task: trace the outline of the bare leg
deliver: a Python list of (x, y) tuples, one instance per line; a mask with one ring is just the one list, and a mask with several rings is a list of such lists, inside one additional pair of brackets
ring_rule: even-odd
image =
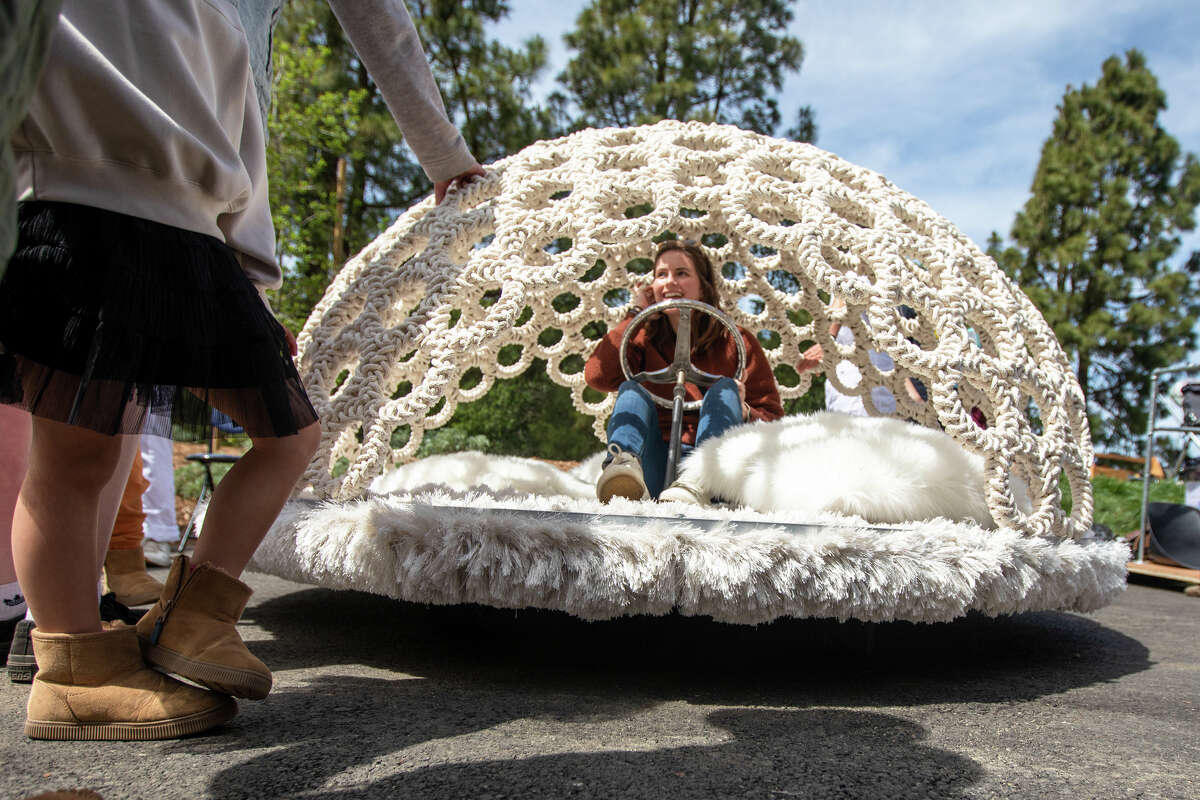
[(17, 581), (12, 552), (12, 523), (18, 494), (26, 472), (31, 431), (31, 417), (29, 413), (15, 406), (0, 405), (0, 586)]
[(98, 576), (103, 566), (109, 543), (125, 487), (128, 482), (134, 459), (138, 453), (139, 435), (126, 435), (117, 437), (121, 444), (120, 460), (115, 467), (110, 479), (102, 489), (98, 500), (96, 524), (96, 544), (97, 566), (96, 570)]
[(256, 438), (252, 447), (227, 473), (216, 489), (205, 517), (201, 536), (194, 552), (193, 564), (209, 562), (237, 578), (241, 574), (312, 458), (320, 439), (320, 423), (314, 423), (291, 436)]
[(28, 471), (19, 496), (13, 523), (13, 549), (18, 578), (39, 628), (46, 633), (83, 633), (101, 630), (95, 593), (99, 574), (97, 555), (99, 536), (97, 529), (101, 497), (116, 472), (124, 476), (120, 469), (127, 437), (108, 436), (67, 424), (34, 417)]

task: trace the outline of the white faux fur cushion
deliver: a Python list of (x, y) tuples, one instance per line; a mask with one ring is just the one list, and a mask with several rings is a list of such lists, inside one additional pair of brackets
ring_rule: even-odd
[(571, 475), (594, 486), (601, 474), (603, 462), (607, 455), (606, 449), (589, 456), (569, 471)]
[[(739, 426), (695, 449), (682, 463), (679, 477), (730, 503), (762, 512), (791, 511), (810, 517), (826, 512), (855, 516), (872, 523), (892, 523), (942, 518), (996, 528), (985, 504), (982, 459), (965, 451), (945, 433), (887, 418), (858, 417), (822, 411), (809, 416), (792, 416), (773, 422)], [(375, 480), (370, 487), (375, 495), (422, 490), (485, 491), (506, 496), (529, 495), (593, 499), (604, 453), (594, 454), (568, 473), (537, 459), (466, 452), (428, 457), (396, 468)], [(1019, 504), (1029, 509), (1020, 480), (1012, 479)]]
[(793, 511), (814, 515), (828, 511), (858, 517), (871, 522), (890, 523), (940, 518), (974, 522), (988, 528), (996, 527), (986, 506), (982, 459), (963, 450), (946, 433), (892, 419), (821, 412), (808, 416), (797, 416), (740, 426), (700, 445), (682, 462), (679, 477), (727, 501), (764, 511)]
[(595, 498), (594, 481), (583, 480), (550, 464), (530, 458), (484, 454), (476, 450), (456, 453), (431, 456), (398, 467), (374, 480), (369, 490), (376, 494), (413, 491), (421, 488), (446, 489), (466, 491), (484, 488), (496, 492), (587, 498)]

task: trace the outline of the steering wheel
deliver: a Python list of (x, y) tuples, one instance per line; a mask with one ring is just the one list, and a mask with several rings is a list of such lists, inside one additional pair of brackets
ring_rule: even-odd
[[(737, 350), (738, 366), (733, 378), (739, 381), (744, 374), (746, 361), (745, 346), (739, 330), (731, 318), (717, 308), (696, 300), (678, 298), (660, 302), (645, 308), (634, 317), (624, 332), (619, 349), (621, 367), (625, 378), (642, 383), (676, 384), (680, 382), (679, 373), (683, 373), (682, 381), (705, 387), (710, 386), (722, 377), (699, 369), (691, 363), (691, 311), (696, 310), (713, 317), (729, 330)], [(628, 344), (635, 330), (655, 314), (671, 308), (679, 308), (679, 313), (674, 358), (671, 364), (657, 371), (632, 374), (629, 366), (627, 354)], [(656, 403), (666, 408), (673, 408), (673, 402), (654, 394), (650, 393)], [(694, 411), (699, 409), (700, 401), (684, 402), (683, 411)]]
[[(669, 486), (675, 479), (680, 458), (683, 412), (699, 410), (701, 401), (685, 402), (685, 384), (689, 382), (706, 388), (723, 377), (699, 369), (691, 363), (691, 315), (693, 310), (705, 313), (715, 318), (730, 331), (738, 356), (738, 366), (733, 378), (740, 381), (745, 371), (746, 357), (744, 341), (734, 321), (715, 307), (692, 299), (678, 298), (660, 302), (648, 307), (635, 316), (625, 330), (620, 344), (619, 353), (622, 371), (626, 379), (644, 383), (674, 384), (673, 399), (669, 401), (653, 393), (649, 393), (656, 404), (672, 409), (671, 432), (663, 486)], [(672, 363), (661, 370), (631, 374), (627, 356), (628, 344), (634, 331), (653, 315), (672, 308), (679, 308), (674, 357)]]

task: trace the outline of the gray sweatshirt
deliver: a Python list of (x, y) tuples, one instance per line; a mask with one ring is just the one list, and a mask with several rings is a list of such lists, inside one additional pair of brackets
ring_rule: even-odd
[[(26, 117), (13, 136), (18, 199), (71, 202), (110, 210), (217, 237), (239, 253), (248, 276), (261, 288), (278, 288), (282, 275), (275, 261), (275, 239), (268, 202), (264, 126), (240, 10), (227, 0), (66, 0), (49, 44), (49, 57)], [(332, 7), (431, 181), (453, 178), (476, 164), (458, 131), (448, 118), (414, 27), (402, 0), (329, 0)]]

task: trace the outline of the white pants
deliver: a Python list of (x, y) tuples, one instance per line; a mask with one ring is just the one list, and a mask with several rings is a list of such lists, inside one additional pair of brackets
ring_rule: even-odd
[[(825, 396), (826, 410), (857, 416), (870, 416), (861, 397), (845, 395), (836, 389), (830, 381), (825, 384)], [(895, 397), (886, 387), (872, 386), (870, 393), (874, 407), (884, 415), (894, 414), (897, 406)], [(853, 388), (858, 386), (862, 379), (862, 374), (858, 367), (849, 361), (843, 360), (836, 364), (835, 369), (838, 380), (845, 386)], [(868, 349), (868, 358), (877, 369), (886, 372), (894, 369), (894, 362), (887, 354)], [(835, 337), (839, 344), (848, 345), (854, 343), (853, 332), (847, 327), (843, 326)]]
[(158, 541), (177, 542), (181, 534), (176, 523), (175, 491), (173, 461), (173, 441), (162, 437), (145, 435), (139, 440), (143, 461), (143, 475), (150, 485), (142, 497), (145, 518), (143, 530), (146, 538)]

